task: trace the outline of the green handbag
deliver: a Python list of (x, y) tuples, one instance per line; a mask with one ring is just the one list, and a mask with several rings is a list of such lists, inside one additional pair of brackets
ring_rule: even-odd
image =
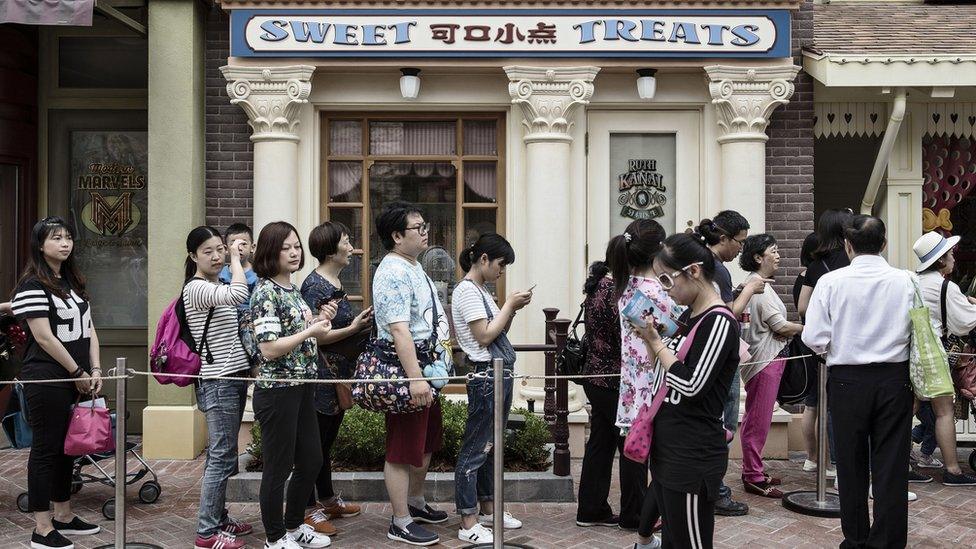
[(909, 312), (912, 328), (910, 359), (910, 379), (916, 396), (922, 399), (930, 399), (954, 394), (954, 388), (949, 368), (946, 352), (933, 327), (929, 309), (923, 304), (917, 278), (912, 274), (914, 293), (914, 303)]

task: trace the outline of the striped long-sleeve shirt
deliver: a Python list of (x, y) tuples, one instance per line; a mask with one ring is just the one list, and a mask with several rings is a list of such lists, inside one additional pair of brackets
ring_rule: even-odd
[[(214, 311), (207, 334), (206, 344), (201, 350), (202, 363), (201, 375), (209, 376), (230, 375), (249, 369), (249, 362), (240, 338), (237, 305), (247, 302), (249, 295), (248, 286), (243, 283), (222, 284), (213, 282), (200, 278), (194, 278), (185, 285), (182, 295), (189, 327), (195, 341), (200, 344), (209, 312), (212, 307)], [(208, 350), (214, 361), (208, 363)]]

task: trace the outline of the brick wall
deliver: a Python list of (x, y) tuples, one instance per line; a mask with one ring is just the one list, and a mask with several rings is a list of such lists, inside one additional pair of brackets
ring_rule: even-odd
[(206, 222), (221, 230), (238, 221), (252, 225), (252, 211), (253, 149), (249, 138), (251, 133), (246, 116), (239, 106), (231, 104), (226, 92), (226, 82), (219, 68), (227, 63), (229, 52), (229, 19), (226, 13), (215, 7), (211, 7), (206, 22), (205, 84), (206, 88), (205, 109), (206, 171)]
[[(799, 252), (803, 240), (814, 228), (814, 144), (813, 123), (814, 103), (812, 77), (801, 71), (795, 83), (795, 92), (789, 104), (774, 111), (768, 130), (766, 169), (767, 230), (777, 238), (781, 255), (780, 272), (775, 286), (790, 311), (794, 311), (792, 289), (793, 282), (802, 269), (799, 262)], [(805, 0), (800, 10), (793, 13), (792, 29), (794, 64), (801, 65), (800, 48), (813, 40), (813, 0)]]

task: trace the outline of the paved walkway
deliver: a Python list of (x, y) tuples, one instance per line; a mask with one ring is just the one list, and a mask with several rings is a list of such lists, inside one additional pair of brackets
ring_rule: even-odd
[[(734, 462), (726, 481), (752, 509), (748, 517), (736, 518), (717, 517), (715, 540), (717, 547), (792, 548), (836, 547), (841, 540), (839, 521), (807, 517), (784, 510), (779, 501), (741, 494), (739, 462)], [(192, 461), (154, 461), (163, 489), (161, 500), (152, 505), (138, 504), (134, 488), (129, 491), (128, 540), (154, 543), (167, 549), (191, 547), (195, 529), (203, 458)], [(948, 488), (935, 483), (912, 486), (921, 499), (910, 505), (910, 546), (915, 547), (976, 547), (976, 488)], [(546, 504), (511, 504), (506, 508), (526, 523), (523, 529), (511, 532), (508, 541), (527, 544), (537, 548), (631, 548), (635, 535), (614, 529), (602, 528), (579, 528), (575, 526), (575, 504)], [(0, 548), (27, 547), (33, 522), (30, 517), (16, 510), (15, 497), (26, 489), (26, 451), (0, 450)], [(388, 541), (385, 536), (390, 514), (388, 503), (367, 503), (361, 516), (336, 522), (341, 531), (333, 540), (333, 546), (354, 548), (405, 547)], [(102, 524), (103, 532), (97, 536), (75, 537), (76, 548), (85, 549), (112, 542), (114, 538), (113, 523), (103, 519), (100, 512), (102, 504), (114, 492), (108, 487), (88, 485), (72, 500), (82, 517)], [(799, 471), (798, 462), (769, 461), (769, 471), (784, 478), (785, 490), (813, 488), (814, 474)], [(250, 548), (261, 548), (264, 542), (257, 504), (236, 504), (231, 506), (232, 515), (255, 524), (256, 532), (248, 538)], [(457, 519), (452, 518), (445, 526), (436, 528), (444, 542), (436, 547), (464, 547), (456, 538)], [(578, 476), (580, 463), (574, 462), (574, 474)], [(452, 510), (453, 505), (441, 504), (442, 509)]]

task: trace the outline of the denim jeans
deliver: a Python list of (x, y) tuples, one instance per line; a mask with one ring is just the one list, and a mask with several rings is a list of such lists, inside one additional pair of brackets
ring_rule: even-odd
[(921, 402), (916, 416), (921, 423), (912, 429), (912, 439), (920, 443), (922, 453), (927, 456), (931, 456), (934, 452), (937, 446), (937, 442), (935, 434), (936, 422), (934, 411), (929, 401)]
[[(738, 369), (736, 367), (723, 413), (723, 422), (725, 429), (734, 434), (738, 429), (740, 402), (740, 388), (741, 380)], [(731, 497), (731, 489), (725, 484), (723, 479), (719, 491), (719, 497)]]
[(202, 480), (200, 508), (198, 518), (198, 533), (203, 536), (208, 536), (217, 532), (226, 515), (225, 506), (227, 480), (237, 471), (238, 455), (238, 436), (246, 399), (246, 381), (203, 380), (195, 390), (199, 409), (205, 414), (208, 427), (208, 444), (204, 475)]
[[(493, 471), (490, 465), (493, 454), (494, 380), (492, 375), (485, 378), (475, 378), (468, 382), (467, 388), (468, 402), (468, 414), (462, 444), (458, 456), (455, 473), (455, 495), (457, 511), (460, 515), (479, 514), (479, 502), (493, 500)], [(513, 379), (507, 376), (503, 381), (504, 397), (503, 426), (507, 422), (512, 403)], [(488, 367), (479, 367), (476, 371), (484, 371)]]

